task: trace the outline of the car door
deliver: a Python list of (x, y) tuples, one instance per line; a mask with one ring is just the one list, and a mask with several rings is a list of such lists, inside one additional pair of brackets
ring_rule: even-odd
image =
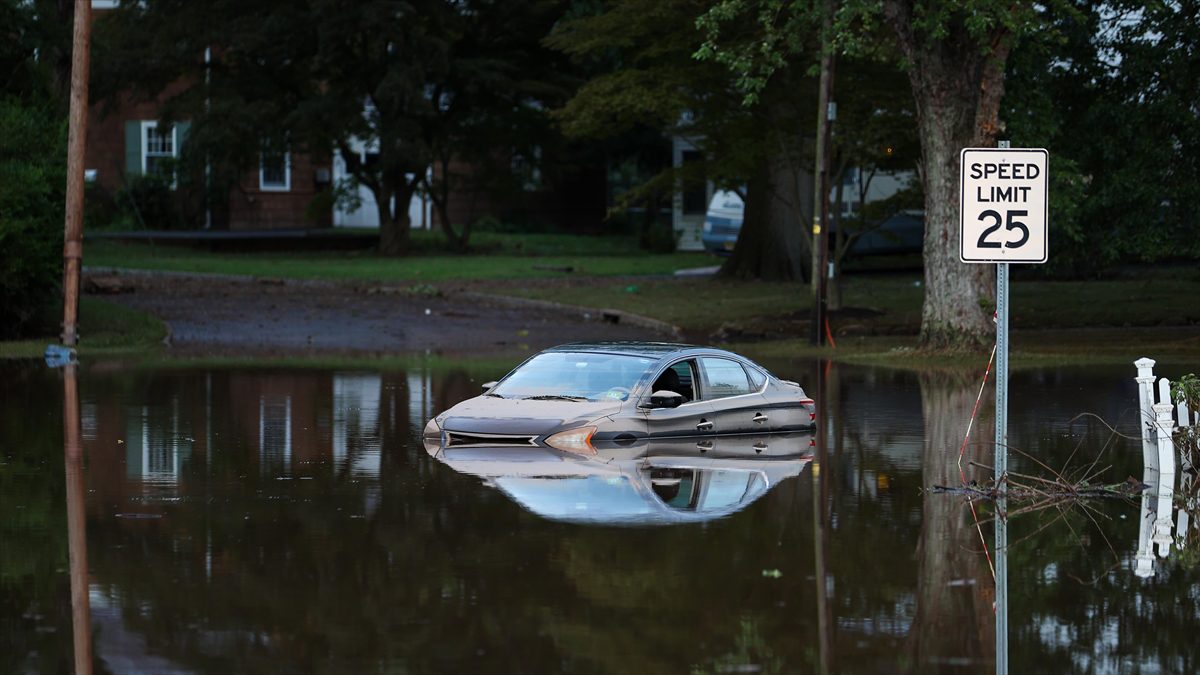
[(699, 378), (695, 359), (684, 359), (671, 364), (657, 375), (650, 388), (645, 393), (645, 397), (653, 392), (654, 385), (666, 379), (663, 375), (665, 370), (673, 370), (678, 382), (674, 385), (679, 389), (671, 389), (684, 396), (686, 402), (675, 408), (650, 409), (643, 412), (651, 438), (662, 438), (704, 436), (712, 435), (715, 424), (711, 402), (699, 398), (698, 393)]
[(754, 387), (746, 371), (738, 361), (720, 357), (701, 357), (698, 361), (700, 365), (702, 398), (712, 404), (715, 418), (715, 432), (719, 434), (736, 433), (764, 433), (771, 429), (770, 412), (767, 408), (765, 399)]

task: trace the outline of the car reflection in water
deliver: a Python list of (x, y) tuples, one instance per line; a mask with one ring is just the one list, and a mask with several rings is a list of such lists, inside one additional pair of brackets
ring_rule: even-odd
[(430, 455), (459, 472), (478, 476), (530, 511), (550, 520), (595, 524), (626, 525), (661, 525), (714, 520), (744, 509), (782, 481), (799, 474), (812, 459), (813, 433), (719, 436), (706, 439), (644, 439), (623, 445), (615, 442), (596, 443), (594, 455), (573, 454), (546, 447), (446, 447), (438, 436), (426, 436), (425, 446)]

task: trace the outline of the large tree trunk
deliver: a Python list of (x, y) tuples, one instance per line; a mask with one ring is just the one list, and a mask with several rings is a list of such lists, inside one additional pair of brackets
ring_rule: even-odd
[[(945, 663), (964, 663), (970, 672), (988, 671), (995, 653), (993, 601), (995, 587), (970, 507), (959, 497), (925, 491), (922, 498), (922, 527), (917, 552), (919, 574), (914, 617), (907, 640), (914, 672), (937, 672), (945, 669)], [(925, 372), (919, 375), (925, 435), (922, 463), (922, 481), (925, 488), (935, 485), (955, 486), (963, 483), (958, 468), (958, 453), (979, 386), (972, 374)], [(977, 441), (991, 438), (992, 426), (978, 423), (962, 461), (967, 480), (985, 479), (984, 471), (970, 466), (972, 460), (990, 464), (991, 445)]]
[(1005, 65), (1011, 44), (1008, 34), (1001, 27), (984, 37), (971, 37), (965, 25), (965, 14), (957, 14), (948, 19), (946, 37), (934, 40), (914, 30), (913, 0), (885, 0), (885, 17), (897, 36), (900, 47), (910, 63), (908, 72), (917, 110), (922, 156), (922, 178), (925, 195), (925, 235), (923, 247), (925, 287), (920, 340), (925, 349), (977, 349), (993, 340), (991, 309), (994, 305), (994, 270), (991, 265), (963, 264), (959, 259), (959, 153), (963, 147), (989, 147), (995, 144)]
[(811, 191), (811, 177), (799, 171), (783, 156), (765, 158), (748, 182), (743, 222), (733, 254), (722, 266), (720, 274), (737, 278), (773, 281), (802, 281), (806, 278), (805, 265), (810, 247), (802, 229), (804, 217), (798, 213), (803, 207), (805, 191)]
[(410, 240), (411, 225), (408, 208), (413, 192), (412, 187), (403, 187), (393, 193), (387, 190), (380, 190), (375, 193), (380, 225), (379, 254), (387, 256), (398, 256), (408, 252)]

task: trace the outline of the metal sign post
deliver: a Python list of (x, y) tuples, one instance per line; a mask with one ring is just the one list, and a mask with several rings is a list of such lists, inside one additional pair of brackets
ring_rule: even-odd
[(996, 263), (996, 395), (994, 473), (997, 490), (995, 527), (996, 623), (996, 673), (1000, 675), (1008, 674), (1007, 545), (1008, 539), (1006, 515), (1007, 471), (1007, 448), (1009, 281), (1009, 263), (1045, 263), (1048, 257), (1047, 228), (1048, 196), (1048, 152), (1043, 149), (1011, 149), (1007, 141), (1001, 141), (998, 148), (963, 148), (960, 157), (960, 260), (965, 263)]
[(995, 608), (996, 634), (996, 675), (1008, 675), (1008, 596), (1007, 573), (1008, 544), (1006, 495), (1007, 491), (1007, 428), (1009, 267), (1008, 263), (997, 263), (997, 307), (996, 311), (997, 337), (994, 468), (997, 496), (995, 503), (995, 563), (996, 585)]

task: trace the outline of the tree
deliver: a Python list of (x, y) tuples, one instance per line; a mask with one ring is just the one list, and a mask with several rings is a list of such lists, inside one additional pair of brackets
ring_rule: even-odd
[(1200, 63), (1188, 55), (1200, 48), (1196, 3), (1123, 2), (1100, 5), (1077, 1), (1042, 8), (1042, 22), (1054, 28), (1025, 41), (1010, 61), (1002, 115), (1014, 140), (1022, 146), (1053, 148), (1050, 181), (1050, 271), (1078, 276), (1100, 276), (1120, 262), (1195, 259), (1200, 253), (1195, 231), (1196, 206), (1200, 201), (1200, 119), (1194, 105), (1200, 94)]
[(756, 106), (742, 106), (735, 78), (720, 64), (691, 58), (704, 36), (694, 24), (710, 5), (700, 0), (623, 0), (609, 4), (600, 12), (582, 12), (557, 26), (546, 43), (564, 52), (594, 74), (556, 114), (568, 136), (591, 138), (610, 138), (648, 128), (688, 138), (701, 152), (702, 160), (679, 171), (664, 170), (635, 193), (635, 197), (674, 192), (680, 184), (699, 179), (712, 181), (717, 188), (739, 192), (746, 204), (744, 223), (734, 253), (723, 266), (723, 273), (735, 277), (786, 280), (802, 279), (810, 245), (807, 230), (796, 226), (811, 216), (811, 195), (805, 189), (810, 150), (802, 143), (800, 134), (814, 114), (810, 103), (815, 84), (797, 72), (781, 73)]
[[(372, 192), (379, 212), (381, 253), (396, 254), (407, 250), (410, 226), (407, 204), (418, 190), (427, 190), (438, 207), (448, 239), (457, 246), (465, 246), (469, 230), (457, 231), (446, 218), (452, 174), (449, 159), (472, 151), (481, 129), (494, 129), (499, 121), (543, 108), (542, 98), (555, 90), (540, 79), (548, 65), (537, 42), (557, 16), (559, 3), (547, 0), (519, 2), (424, 0), (371, 0), (349, 4), (335, 0), (282, 3), (219, 0), (205, 4), (180, 0), (153, 0), (141, 3), (124, 3), (102, 30), (101, 41), (106, 43), (110, 95), (132, 84), (142, 96), (155, 97), (172, 87), (162, 115), (170, 120), (192, 119), (185, 163), (215, 165), (225, 176), (257, 164), (263, 149), (285, 147), (318, 155), (338, 152), (352, 179), (338, 190), (344, 196), (361, 184)], [(367, 160), (357, 151), (360, 144), (368, 149)], [(210, 48), (212, 60), (200, 58)], [(441, 171), (429, 171), (439, 161)]]
[[(832, 273), (828, 285), (829, 309), (836, 310), (841, 308), (841, 277), (843, 263), (856, 243), (864, 236), (879, 229), (888, 218), (903, 208), (919, 208), (919, 191), (906, 188), (884, 200), (868, 203), (872, 185), (879, 174), (911, 171), (917, 165), (919, 154), (911, 97), (902, 81), (902, 75), (893, 65), (874, 60), (844, 58), (838, 69), (839, 89), (846, 94), (836, 97), (838, 114), (832, 141), (831, 199), (829, 258)], [(844, 216), (847, 191), (857, 208), (853, 216)]]
[(0, 0), (0, 83), (0, 339), (42, 334), (49, 325), (47, 308), (54, 304), (60, 284), (64, 193), (66, 181), (66, 84), (69, 79), (70, 48), (69, 11), (65, 18), (54, 3)]
[[(999, 4), (976, 0), (937, 2), (930, 0), (852, 0), (837, 8), (837, 48), (848, 53), (878, 54), (879, 22), (886, 26), (904, 62), (916, 106), (918, 130), (922, 149), (921, 176), (925, 194), (925, 297), (922, 314), (921, 345), (934, 349), (973, 349), (991, 340), (990, 308), (994, 302), (991, 267), (958, 262), (958, 157), (962, 147), (993, 145), (999, 128), (998, 114), (1008, 56), (1017, 39), (1038, 22), (1031, 2)], [(719, 48), (716, 37), (731, 26), (757, 25), (760, 39), (717, 56), (736, 72), (751, 101), (775, 71), (786, 65), (786, 56), (801, 49), (821, 13), (809, 3), (778, 0), (726, 0), (715, 5), (703, 19), (711, 38), (699, 55)]]
[(1000, 4), (973, 0), (939, 3), (928, 0), (883, 0), (882, 13), (908, 63), (909, 78), (917, 108), (917, 120), (922, 149), (922, 180), (925, 192), (924, 289), (920, 342), (929, 349), (977, 348), (993, 341), (991, 308), (994, 304), (994, 270), (989, 265), (965, 265), (959, 261), (959, 153), (963, 147), (988, 147), (994, 145), (999, 131), (999, 105), (1004, 92), (1005, 65), (1015, 41), (1034, 21), (1032, 2)]

